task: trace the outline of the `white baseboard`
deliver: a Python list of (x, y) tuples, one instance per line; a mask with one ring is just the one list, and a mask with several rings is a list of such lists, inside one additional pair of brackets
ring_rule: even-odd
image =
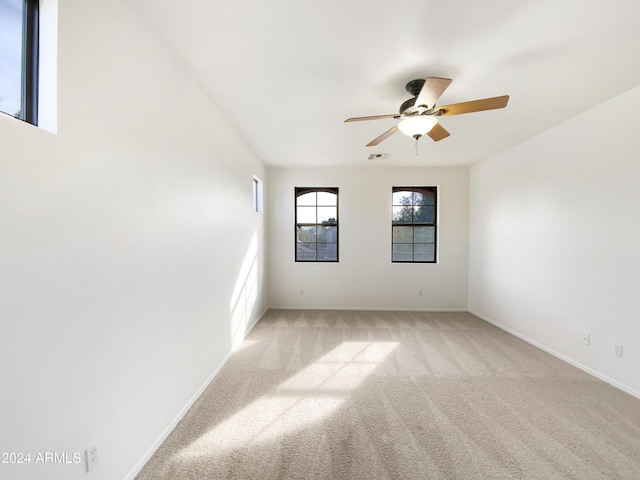
[(635, 397), (640, 399), (640, 392), (597, 371), (580, 363), (533, 340), (495, 321), (473, 310), (469, 309), (468, 312), (495, 326), (546, 352), (587, 373), (625, 392)]
[[(156, 451), (167, 438), (202, 394), (215, 378), (234, 353), (235, 349), (230, 351), (225, 358), (189, 400), (186, 405), (182, 408), (170, 423), (163, 431), (153, 444), (149, 448), (138, 462), (134, 466), (127, 475), (124, 480), (133, 480), (140, 472)], [(264, 309), (262, 313), (248, 326), (245, 334), (245, 338), (253, 329), (264, 315), (268, 309)]]
[(406, 308), (384, 307), (354, 307), (332, 306), (272, 306), (268, 309), (279, 310), (314, 310), (341, 311), (339, 310), (348, 311), (397, 311), (420, 312), (466, 312), (469, 310), (465, 307), (453, 308)]
[(245, 339), (257, 324), (264, 316), (269, 309), (272, 307), (267, 307), (263, 309), (263, 311), (259, 314), (261, 315), (256, 316), (255, 320), (249, 325), (248, 325), (247, 329), (245, 333)]

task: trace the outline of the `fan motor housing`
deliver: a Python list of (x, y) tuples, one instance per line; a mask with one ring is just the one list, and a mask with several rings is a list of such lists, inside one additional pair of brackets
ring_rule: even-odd
[(416, 97), (409, 99), (402, 103), (399, 110), (400, 114), (408, 114), (412, 113), (417, 110), (414, 106), (415, 105)]
[(420, 93), (424, 85), (425, 81), (425, 79), (416, 79), (411, 81), (406, 84), (406, 88), (407, 92), (411, 94), (413, 97), (417, 97)]

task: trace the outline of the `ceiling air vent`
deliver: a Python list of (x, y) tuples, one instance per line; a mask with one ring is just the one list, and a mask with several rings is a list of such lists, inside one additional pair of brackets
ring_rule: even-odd
[(368, 160), (372, 160), (385, 159), (389, 157), (389, 154), (387, 153), (383, 154), (371, 154), (368, 156)]

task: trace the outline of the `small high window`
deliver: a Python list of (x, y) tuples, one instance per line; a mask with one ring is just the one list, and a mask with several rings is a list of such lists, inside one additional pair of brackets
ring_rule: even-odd
[(338, 188), (301, 188), (295, 187), (295, 260), (301, 262), (338, 262)]
[(436, 263), (437, 232), (437, 187), (392, 187), (392, 262)]
[(255, 176), (253, 176), (253, 207), (254, 211), (259, 213), (263, 213), (264, 209), (264, 205), (263, 184), (262, 180)]
[(2, 24), (0, 31), (0, 111), (35, 125), (38, 123), (38, 63), (39, 41), (39, 0), (0, 0), (0, 17)]

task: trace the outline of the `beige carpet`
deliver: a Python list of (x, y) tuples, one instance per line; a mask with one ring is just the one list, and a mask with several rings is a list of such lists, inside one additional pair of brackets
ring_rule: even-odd
[(237, 479), (361, 479), (365, 480), (409, 479), (640, 479), (640, 401), (467, 313), (336, 311), (270, 311), (266, 315), (138, 476), (136, 480)]

